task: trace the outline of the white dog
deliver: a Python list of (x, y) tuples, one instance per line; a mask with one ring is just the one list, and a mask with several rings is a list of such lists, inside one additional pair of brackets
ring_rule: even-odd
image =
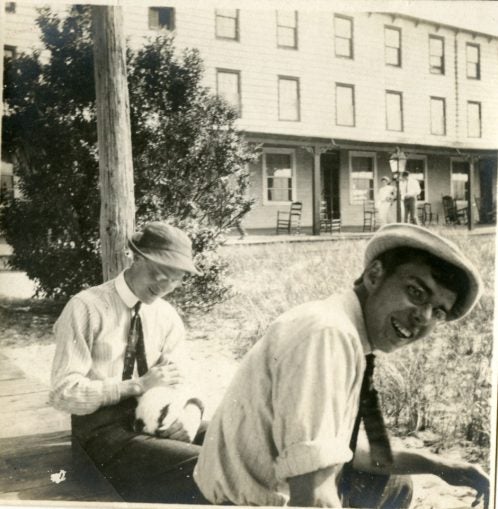
[(167, 386), (157, 386), (148, 390), (141, 396), (136, 399), (138, 403), (135, 411), (134, 432), (143, 433), (156, 436), (161, 436), (161, 432), (167, 430), (180, 415), (182, 416), (183, 427), (186, 433), (184, 441), (192, 442), (199, 427), (202, 414), (202, 404), (196, 399), (194, 405), (189, 405), (190, 402), (194, 402), (193, 398), (187, 401), (180, 391)]

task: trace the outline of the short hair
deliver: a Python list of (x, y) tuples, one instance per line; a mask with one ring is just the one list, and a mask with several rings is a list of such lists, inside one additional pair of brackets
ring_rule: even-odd
[[(375, 259), (381, 261), (386, 276), (392, 275), (399, 266), (408, 263), (416, 261), (427, 264), (431, 269), (432, 276), (436, 282), (457, 295), (456, 301), (452, 309), (452, 313), (461, 305), (470, 289), (470, 282), (466, 273), (463, 269), (448, 262), (424, 250), (405, 246), (401, 246), (382, 252)], [(356, 287), (363, 282), (364, 272), (354, 283)]]
[(406, 170), (402, 172), (402, 176), (404, 177), (408, 177), (410, 174), (410, 172)]

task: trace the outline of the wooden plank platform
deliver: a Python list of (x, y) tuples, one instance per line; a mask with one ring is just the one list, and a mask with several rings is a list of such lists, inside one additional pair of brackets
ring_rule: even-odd
[[(48, 403), (49, 389), (37, 380), (29, 376), (10, 362), (8, 358), (0, 354), (0, 466), (0, 502), (27, 501), (78, 501), (121, 502), (122, 500), (112, 487), (82, 451), (73, 451), (71, 447), (70, 426), (69, 416), (50, 407)], [(65, 480), (57, 483), (57, 476), (63, 476)]]

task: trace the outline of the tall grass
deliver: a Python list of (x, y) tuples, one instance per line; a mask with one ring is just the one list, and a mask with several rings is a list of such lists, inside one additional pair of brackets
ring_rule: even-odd
[[(494, 236), (472, 236), (460, 231), (453, 234), (452, 238), (479, 267), (486, 287), (484, 297), (470, 316), (460, 322), (444, 324), (429, 338), (418, 344), (389, 355), (381, 355), (377, 377), (377, 383), (382, 396), (388, 423), (396, 430), (402, 429), (404, 433), (428, 429), (440, 435), (443, 447), (459, 441), (474, 444), (481, 460), (489, 448), (490, 428), (491, 366), (493, 305), (494, 260)], [(229, 300), (220, 306), (208, 319), (215, 322), (228, 316), (237, 321), (233, 350), (241, 357), (263, 333), (271, 321), (282, 312), (300, 303), (325, 297), (352, 287), (353, 280), (361, 274), (365, 240), (334, 241), (336, 242), (289, 243), (224, 247), (223, 254), (229, 262), (232, 294)]]

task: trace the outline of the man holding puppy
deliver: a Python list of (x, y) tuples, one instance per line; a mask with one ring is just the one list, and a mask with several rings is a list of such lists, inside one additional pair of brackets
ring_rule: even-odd
[[(411, 480), (406, 474), (431, 473), (454, 485), (468, 486), (476, 491), (476, 502), (488, 499), (489, 479), (478, 466), (410, 451), (392, 451), (383, 424), (373, 384), (373, 351), (391, 352), (428, 336), (438, 323), (462, 318), (470, 312), (481, 294), (480, 277), (473, 265), (455, 245), (429, 230), (409, 224), (390, 224), (377, 231), (366, 247), (363, 273), (351, 291), (322, 300), (301, 305), (281, 315), (244, 359), (221, 404), (210, 423), (194, 474), (195, 479), (204, 496), (214, 504), (274, 506), (282, 505), (332, 507), (404, 508), (409, 506), (412, 494)], [(358, 439), (361, 421), (368, 437), (368, 445), (363, 446)]]
[[(185, 332), (182, 321), (173, 307), (161, 298), (179, 286), (187, 273), (200, 274), (193, 264), (190, 239), (181, 230), (162, 222), (152, 222), (128, 241), (134, 255), (133, 264), (113, 280), (80, 292), (69, 301), (55, 325), (56, 349), (52, 371), (51, 403), (57, 408), (72, 414), (73, 445), (82, 447), (124, 500), (132, 502), (190, 502), (191, 470), (199, 452), (202, 432), (199, 428), (203, 409), (201, 401), (183, 394), (180, 371), (187, 361), (184, 342)], [(174, 389), (175, 398), (166, 402), (163, 409), (164, 424), (157, 423), (156, 437), (134, 432), (132, 428), (137, 397), (150, 390), (167, 392), (167, 388)], [(139, 429), (145, 424), (138, 422)]]

